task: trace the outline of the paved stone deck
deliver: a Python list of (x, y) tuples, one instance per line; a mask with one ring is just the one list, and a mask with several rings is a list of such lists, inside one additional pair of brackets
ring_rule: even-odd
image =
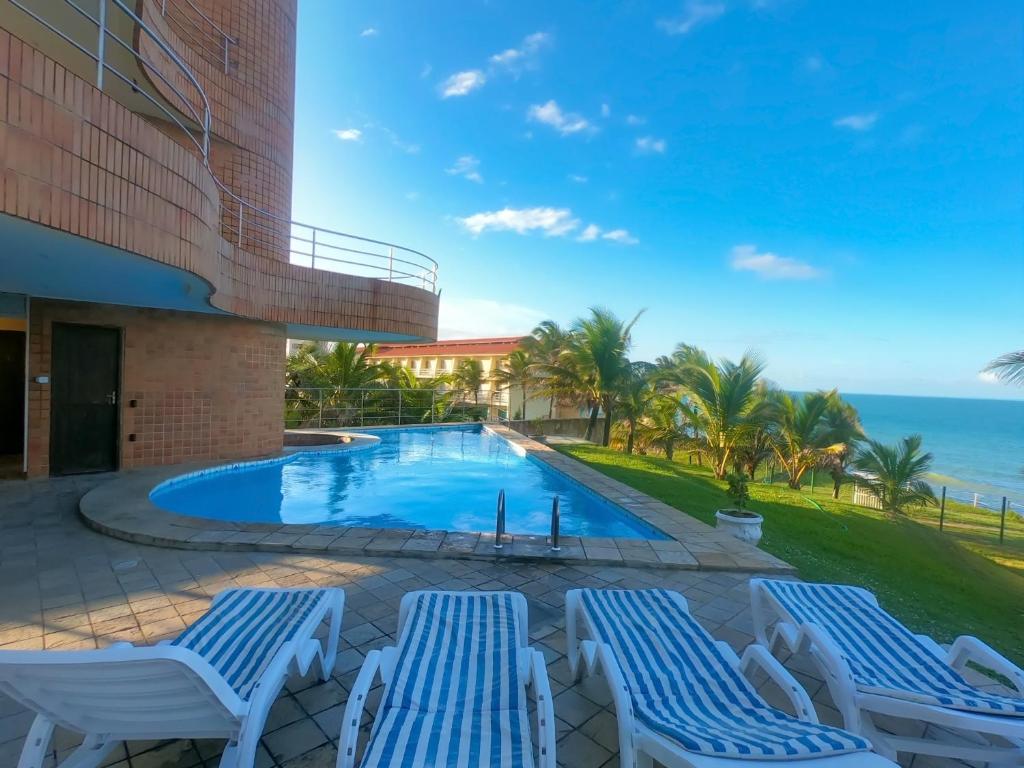
[[(349, 557), (329, 553), (201, 552), (139, 545), (107, 537), (84, 526), (75, 511), (81, 493), (109, 482), (109, 477), (0, 483), (0, 649), (65, 649), (102, 647), (121, 639), (145, 645), (175, 635), (202, 613), (215, 593), (233, 586), (342, 586), (347, 592), (340, 657), (333, 678), (323, 684), (314, 677), (291, 681), (271, 711), (256, 764), (260, 768), (333, 768), (343, 706), (366, 652), (394, 643), (399, 599), (413, 589), (515, 589), (528, 596), (531, 641), (547, 658), (558, 728), (558, 762), (566, 768), (616, 768), (618, 764), (615, 718), (606, 689), (596, 680), (573, 685), (566, 665), (563, 608), (565, 590), (577, 586), (639, 588), (655, 586), (682, 590), (698, 620), (717, 637), (739, 651), (752, 641), (747, 586), (749, 574), (549, 563), (523, 564), (462, 560)], [(108, 764), (120, 768), (215, 768), (223, 742), (186, 740), (156, 743), (133, 743), (115, 752)], [(0, 766), (14, 766), (32, 715), (0, 694)], [(838, 714), (806, 658), (786, 662), (812, 695), (823, 721), (838, 724)], [(57, 752), (45, 765), (49, 768), (76, 743), (70, 734), (58, 733)], [(919, 768), (960, 764), (920, 757), (902, 764)], [(773, 704), (787, 706), (776, 691), (766, 686), (762, 691)]]
[(208, 470), (217, 464), (188, 465), (127, 471), (86, 496), (80, 509), (88, 523), (99, 531), (134, 542), (179, 548), (242, 551), (325, 553), (356, 556), (483, 559), (491, 561), (542, 562), (595, 565), (628, 565), (652, 568), (744, 571), (764, 573), (793, 573), (793, 569), (786, 562), (699, 521), (662, 502), (610, 478), (545, 445), (500, 426), (487, 426), (526, 453), (577, 483), (606, 498), (671, 537), (666, 540), (562, 536), (560, 552), (553, 552), (546, 536), (506, 535), (502, 550), (495, 550), (495, 534), (314, 525), (239, 523), (180, 515), (157, 508), (149, 499), (149, 491), (159, 483), (187, 472)]

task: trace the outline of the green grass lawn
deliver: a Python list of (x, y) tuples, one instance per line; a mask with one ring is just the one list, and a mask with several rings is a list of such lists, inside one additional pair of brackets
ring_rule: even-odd
[[(762, 548), (796, 566), (802, 579), (856, 584), (874, 591), (884, 607), (913, 629), (946, 643), (961, 634), (975, 634), (1020, 664), (1024, 661), (1024, 520), (1008, 519), (1006, 543), (998, 545), (998, 516), (963, 505), (947, 505), (947, 531), (938, 533), (938, 510), (920, 510), (905, 518), (894, 519), (874, 510), (830, 499), (830, 489), (819, 484), (813, 497), (808, 487), (796, 492), (781, 484), (750, 483), (751, 508), (765, 517)], [(712, 526), (716, 510), (730, 505), (723, 486), (707, 468), (659, 458), (632, 456), (592, 445), (566, 445), (557, 449)]]

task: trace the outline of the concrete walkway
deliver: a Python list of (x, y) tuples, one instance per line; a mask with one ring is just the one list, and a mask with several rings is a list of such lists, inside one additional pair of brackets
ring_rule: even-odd
[[(121, 639), (145, 645), (177, 634), (205, 610), (212, 595), (233, 586), (341, 586), (347, 591), (342, 650), (334, 677), (324, 684), (313, 678), (293, 681), (277, 702), (266, 727), (257, 763), (260, 768), (333, 768), (344, 701), (366, 652), (394, 642), (399, 598), (414, 589), (514, 589), (525, 594), (529, 600), (531, 641), (546, 655), (555, 699), (559, 764), (571, 768), (613, 768), (618, 765), (615, 719), (606, 689), (595, 683), (572, 684), (564, 656), (563, 607), (565, 590), (574, 587), (663, 587), (683, 591), (695, 615), (715, 636), (741, 651), (752, 639), (746, 573), (667, 570), (609, 566), (497, 563), (479, 561), (248, 552), (201, 552), (138, 545), (110, 538), (82, 525), (75, 510), (80, 495), (109, 478), (0, 482), (0, 649), (65, 649), (102, 647)], [(133, 743), (117, 751), (108, 764), (123, 768), (189, 768), (217, 766), (221, 741), (176, 741), (160, 743)], [(32, 716), (13, 702), (0, 696), (0, 766), (14, 765)], [(838, 715), (805, 658), (790, 662), (815, 700), (823, 721), (836, 723)], [(75, 744), (73, 736), (61, 732), (56, 741), (59, 758)], [(914, 767), (956, 765), (919, 757)], [(776, 690), (763, 689), (770, 701), (786, 707)]]

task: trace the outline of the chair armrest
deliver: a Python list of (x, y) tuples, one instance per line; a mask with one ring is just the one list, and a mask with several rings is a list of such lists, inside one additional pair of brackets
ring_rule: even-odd
[(751, 672), (754, 667), (758, 667), (768, 675), (788, 697), (793, 705), (797, 717), (808, 722), (817, 723), (818, 719), (812, 703), (806, 691), (796, 680), (770, 653), (764, 646), (753, 644), (746, 648), (740, 660), (740, 671), (753, 683)]
[(960, 671), (969, 661), (973, 661), (1008, 678), (1016, 689), (1017, 697), (1024, 698), (1024, 670), (1022, 670), (1001, 654), (976, 637), (970, 636), (960, 636), (953, 643), (949, 650), (947, 657), (947, 662), (952, 669)]
[(556, 729), (554, 716), (553, 701), (546, 669), (545, 659), (539, 651), (531, 650), (530, 674), (529, 679), (532, 683), (537, 707), (537, 740), (539, 753), (537, 762), (538, 768), (556, 768), (556, 758), (555, 747)]
[(358, 740), (359, 726), (366, 700), (380, 666), (382, 652), (375, 650), (368, 653), (348, 697), (343, 717), (339, 738), (336, 768), (353, 768)]

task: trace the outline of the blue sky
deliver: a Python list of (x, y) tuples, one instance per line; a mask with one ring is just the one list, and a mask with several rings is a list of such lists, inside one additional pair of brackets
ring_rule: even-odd
[(300, 4), (293, 215), (296, 219), (411, 246), (441, 262), (441, 337), (522, 333), (548, 317), (567, 324), (593, 304), (607, 306), (625, 318), (646, 307), (635, 331), (634, 358), (650, 360), (684, 340), (730, 358), (754, 348), (768, 358), (770, 378), (792, 390), (834, 386), (852, 392), (1024, 398), (1024, 392), (982, 380), (977, 371), (991, 358), (1024, 345), (1024, 13), (1018, 2), (847, 3), (753, 0), (659, 3), (517, 2), (350, 2), (303, 0)]

